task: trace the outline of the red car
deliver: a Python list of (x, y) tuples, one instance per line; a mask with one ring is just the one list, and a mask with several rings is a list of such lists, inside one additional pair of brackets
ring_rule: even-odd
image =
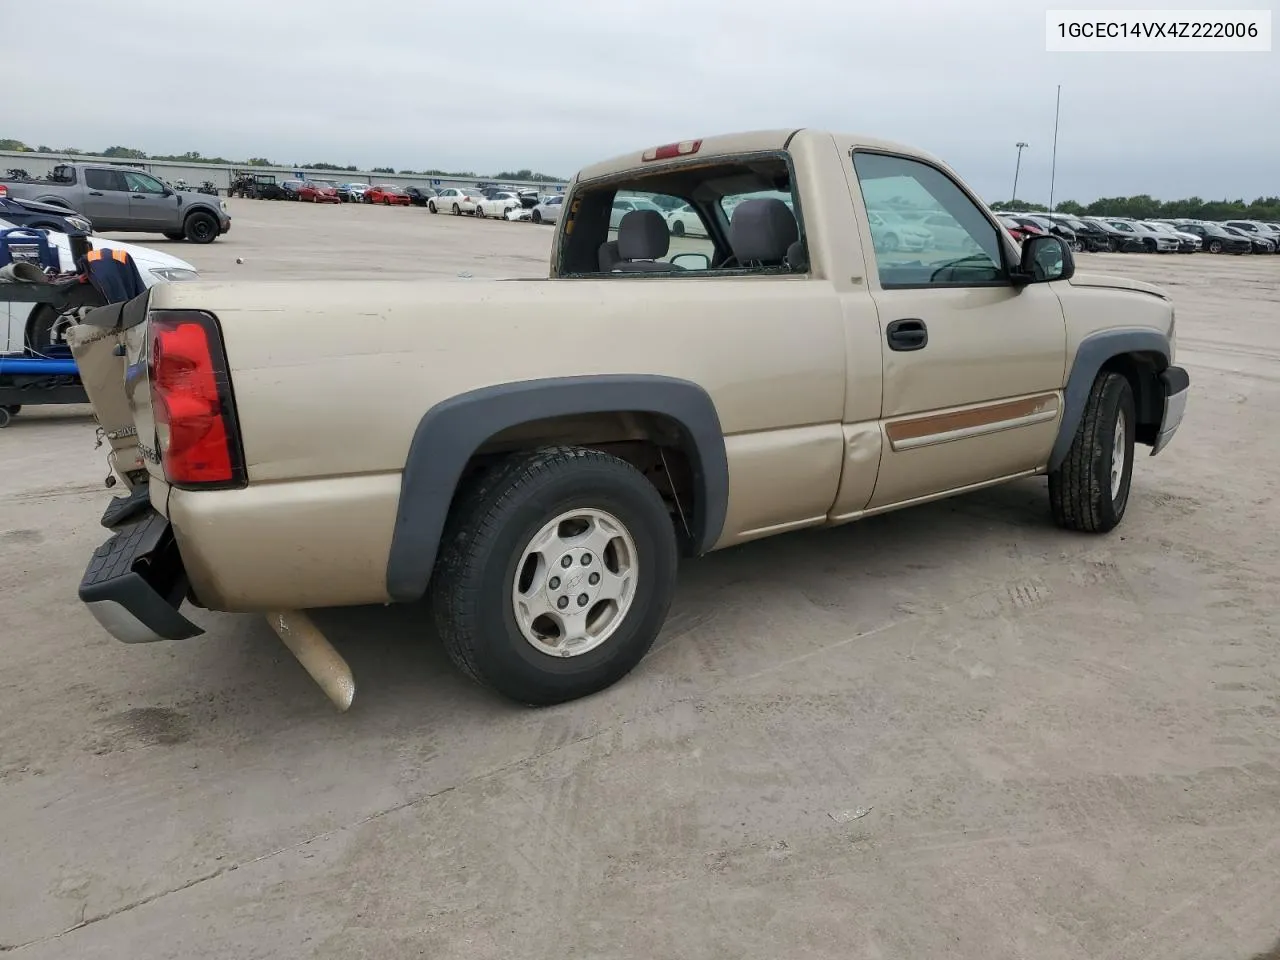
[(300, 201), (320, 203), (340, 203), (341, 200), (334, 185), (321, 181), (306, 181), (297, 191), (297, 199)]
[(399, 186), (388, 184), (379, 184), (371, 187), (365, 194), (366, 202), (377, 204), (392, 205), (404, 205), (408, 207), (411, 203), (411, 199), (405, 190)]
[(1046, 234), (1046, 231), (1031, 223), (1014, 219), (1005, 215), (998, 218), (1014, 239), (1020, 243), (1028, 236)]

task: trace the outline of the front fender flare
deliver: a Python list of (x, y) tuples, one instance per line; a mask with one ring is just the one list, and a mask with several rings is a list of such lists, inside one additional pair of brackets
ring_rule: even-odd
[(726, 514), (729, 484), (728, 465), (722, 429), (713, 401), (703, 388), (689, 381), (662, 376), (621, 374), (528, 380), (480, 388), (442, 401), (427, 411), (416, 428), (406, 460), (386, 576), (387, 592), (393, 601), (407, 602), (419, 599), (427, 590), (450, 505), (466, 464), (485, 441), (501, 431), (520, 424), (558, 416), (618, 412), (648, 413), (666, 417), (679, 424), (687, 443), (697, 505), (692, 520), (694, 552), (708, 552), (721, 535)]
[(1113, 357), (1131, 353), (1154, 354), (1161, 358), (1157, 373), (1170, 365), (1170, 338), (1156, 330), (1141, 328), (1124, 328), (1099, 331), (1083, 339), (1079, 344), (1064, 390), (1063, 415), (1048, 466), (1050, 471), (1057, 469), (1067, 456), (1084, 412), (1085, 405), (1094, 382), (1103, 365)]

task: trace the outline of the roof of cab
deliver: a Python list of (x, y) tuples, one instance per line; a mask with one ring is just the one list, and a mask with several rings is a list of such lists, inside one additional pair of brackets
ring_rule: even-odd
[[(690, 156), (702, 160), (709, 157), (759, 151), (782, 150), (795, 131), (795, 127), (786, 129), (735, 133), (701, 138), (701, 145), (697, 153)], [(576, 180), (592, 180), (644, 166), (642, 154), (657, 145), (651, 144), (638, 149), (588, 166), (579, 171)]]
[[(739, 132), (702, 138), (697, 152), (668, 162), (681, 162), (685, 160), (705, 160), (712, 157), (764, 151), (782, 150), (797, 136), (808, 138), (837, 137), (861, 147), (918, 157), (946, 166), (941, 160), (917, 148), (895, 142), (853, 134), (840, 134), (809, 128), (787, 128), (781, 129)], [(585, 167), (574, 177), (575, 181), (584, 181), (607, 177), (648, 166), (642, 155), (658, 145), (650, 145)]]

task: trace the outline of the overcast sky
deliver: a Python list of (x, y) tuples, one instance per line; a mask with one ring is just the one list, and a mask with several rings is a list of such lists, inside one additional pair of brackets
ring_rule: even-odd
[[(1070, 4), (1014, 0), (621, 0), (497, 0), (475, 5), (408, 0), (369, 3), (166, 0), (59, 0), (54, 4), (5, 0), (3, 22), (7, 91), (0, 114), (0, 137), (92, 150), (120, 143), (154, 153), (199, 152), (235, 158), (263, 155), (284, 164), (313, 162), (493, 172), (526, 167), (566, 176), (583, 163), (673, 140), (752, 128), (816, 126), (910, 142), (946, 158), (990, 201), (1009, 197), (1018, 140), (1026, 140), (1019, 197), (1044, 203), (1048, 198), (1056, 84), (1063, 84), (1056, 197), (1081, 199), (1145, 192), (1167, 199), (1194, 195), (1216, 199), (1280, 194), (1280, 54), (1049, 54), (1045, 48), (1044, 11)], [(1276, 0), (1220, 1), (1215, 6), (1266, 8)], [(52, 54), (38, 38), (50, 36), (66, 54)], [(1125, 7), (1160, 7), (1130, 0)]]

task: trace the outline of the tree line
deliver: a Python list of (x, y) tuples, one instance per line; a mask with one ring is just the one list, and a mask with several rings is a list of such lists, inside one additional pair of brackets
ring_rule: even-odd
[[(72, 156), (99, 157), (106, 159), (170, 161), (230, 165), (248, 167), (290, 167), (297, 169), (354, 172), (358, 170), (357, 165), (341, 165), (325, 162), (298, 164), (281, 164), (262, 157), (255, 157), (244, 160), (234, 160), (221, 157), (205, 157), (196, 150), (177, 155), (149, 155), (142, 150), (121, 146), (112, 146), (102, 151), (94, 151), (71, 147), (57, 149), (44, 145), (32, 147), (19, 140), (0, 138), (0, 150), (20, 152), (54, 153)], [(398, 171), (389, 166), (370, 168), (373, 173), (413, 175), (455, 178), (477, 178), (481, 176), (472, 171), (448, 171), (437, 169), (420, 170), (402, 169)], [(516, 171), (503, 171), (492, 175), (491, 179), (542, 182), (562, 182), (565, 178), (545, 174), (527, 169)]]
[[(1054, 212), (1076, 216), (1096, 216), (1103, 215), (1141, 219), (1189, 219), (1215, 221), (1246, 219), (1280, 223), (1280, 196), (1259, 197), (1247, 203), (1244, 199), (1209, 201), (1196, 197), (1164, 202), (1144, 194), (1135, 196), (1100, 198), (1087, 204), (1069, 200), (1054, 204)], [(991, 208), (997, 211), (1006, 210), (1032, 212), (1048, 212), (1049, 208), (1042, 204), (1014, 200), (992, 202)]]

